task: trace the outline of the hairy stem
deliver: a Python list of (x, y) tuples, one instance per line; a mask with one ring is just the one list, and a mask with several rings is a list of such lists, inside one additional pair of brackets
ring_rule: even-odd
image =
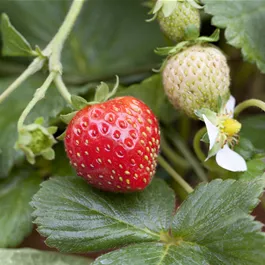
[[(80, 12), (85, 0), (74, 0), (63, 23), (57, 33), (54, 37), (42, 52), (43, 57), (39, 57), (33, 60), (33, 61), (23, 73), (0, 95), (0, 103), (3, 101), (30, 76), (34, 74), (40, 70), (43, 66), (45, 61), (49, 58), (49, 70), (60, 74), (62, 73), (62, 68), (60, 60), (61, 58), (61, 52), (65, 42)], [(62, 82), (58, 81), (60, 87), (57, 89), (61, 92), (63, 89), (64, 93), (64, 98), (69, 102), (67, 94), (71, 94), (67, 90), (66, 85), (62, 90)]]
[(189, 193), (193, 192), (193, 188), (175, 171), (167, 162), (162, 156), (159, 156), (158, 159), (158, 161), (161, 167), (163, 167), (168, 173), (183, 189), (184, 190), (189, 194)]
[(205, 161), (206, 157), (202, 150), (201, 149), (201, 140), (202, 136), (206, 133), (206, 128), (204, 127), (202, 128), (198, 131), (197, 132), (194, 138), (193, 143), (193, 147), (196, 154), (200, 161), (203, 162)]
[(64, 44), (68, 36), (71, 31), (78, 16), (85, 1), (86, 0), (74, 0), (71, 6), (63, 23), (55, 36), (51, 42), (52, 52), (49, 62), (49, 67), (50, 71), (57, 71), (61, 73), (62, 72), (62, 68), (60, 60), (61, 58), (61, 52)]
[(45, 95), (56, 74), (55, 72), (51, 72), (41, 87), (37, 89), (34, 95), (34, 96), (22, 113), (18, 121), (18, 125), (17, 126), (19, 132), (22, 128), (23, 130), (23, 125), (26, 118), (37, 102), (44, 98)]
[(37, 58), (33, 60), (33, 61), (21, 75), (0, 95), (0, 103), (1, 103), (20, 85), (29, 77), (38, 71), (42, 68), (45, 61), (45, 58)]
[(182, 153), (185, 158), (190, 164), (196, 174), (201, 181), (208, 181), (207, 177), (201, 165), (200, 164), (189, 149), (183, 141), (179, 136), (179, 135), (172, 130), (170, 130), (168, 135), (169, 135), (170, 138), (175, 147)]
[(206, 132), (206, 127), (202, 127), (199, 131), (198, 130), (194, 138), (193, 143), (193, 147), (196, 154), (199, 159), (204, 165), (207, 169), (213, 172), (223, 175), (224, 172), (222, 168), (218, 167), (214, 161), (209, 160), (205, 162), (206, 156), (202, 150), (201, 147), (201, 139)]
[(72, 28), (77, 17), (81, 10), (83, 4), (85, 0), (74, 0), (63, 23), (55, 36), (45, 49), (43, 52), (45, 56), (51, 54), (49, 60), (49, 67), (50, 73), (49, 75), (41, 87), (37, 89), (33, 98), (29, 103), (22, 113), (18, 121), (17, 127), (20, 131), (23, 127), (24, 122), (26, 118), (35, 105), (39, 101), (43, 98), (51, 83), (55, 80), (57, 86), (59, 91), (67, 102), (71, 103), (71, 96), (64, 83), (61, 76), (62, 72), (62, 68), (60, 60), (62, 48)]
[(180, 118), (180, 129), (179, 127), (180, 132), (179, 133), (182, 139), (186, 142), (187, 142), (189, 138), (189, 134), (191, 130), (190, 125), (191, 127), (191, 120), (183, 113), (181, 117)]
[(161, 149), (164, 155), (174, 164), (175, 168), (188, 169), (189, 167), (189, 165), (187, 161), (178, 154), (172, 150), (168, 143), (167, 142), (163, 134), (161, 134)]
[(71, 100), (71, 95), (68, 90), (64, 83), (61, 75), (57, 75), (54, 81), (56, 86), (57, 86), (58, 90), (62, 96), (67, 102), (71, 104), (72, 103)]
[(248, 99), (250, 100), (246, 100), (241, 103), (237, 105), (234, 111), (234, 116), (237, 117), (241, 112), (247, 108), (251, 107), (255, 107), (259, 108), (265, 112), (265, 102), (262, 101), (257, 99)]

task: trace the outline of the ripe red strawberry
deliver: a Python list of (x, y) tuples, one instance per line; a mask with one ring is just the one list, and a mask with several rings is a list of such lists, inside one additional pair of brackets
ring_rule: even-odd
[(78, 175), (82, 177), (86, 180), (93, 186), (106, 191), (119, 192), (129, 192), (144, 189), (150, 182), (155, 172), (156, 164), (156, 159), (159, 151), (160, 139), (160, 134), (158, 122), (156, 118), (148, 106), (139, 100), (133, 97), (126, 96), (117, 98), (101, 103), (86, 107), (78, 112), (71, 121), (68, 126), (66, 132), (65, 145), (67, 154)]

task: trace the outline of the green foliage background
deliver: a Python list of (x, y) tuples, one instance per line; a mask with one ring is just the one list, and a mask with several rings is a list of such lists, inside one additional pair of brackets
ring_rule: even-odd
[[(155, 180), (144, 193), (131, 195), (109, 195), (93, 190), (74, 174), (65, 155), (62, 142), (55, 147), (56, 159), (51, 162), (39, 159), (34, 167), (29, 167), (25, 161), (23, 154), (13, 149), (17, 137), (16, 124), (18, 117), (47, 75), (47, 66), (43, 71), (25, 82), (0, 106), (0, 214), (0, 264), (49, 264), (53, 265), (90, 264), (92, 260), (85, 258), (25, 249), (18, 250), (5, 248), (18, 246), (33, 229), (32, 220), (38, 225), (39, 232), (47, 238), (47, 245), (69, 253), (84, 253), (91, 251), (122, 247), (97, 259), (93, 264), (162, 264), (213, 264), (264, 265), (265, 242), (260, 223), (255, 221), (249, 214), (256, 205), (264, 187), (264, 178), (260, 178), (264, 169), (264, 158), (256, 153), (265, 153), (265, 138), (261, 136), (264, 131), (264, 115), (250, 115), (256, 112), (250, 112), (241, 118), (243, 126), (241, 137), (249, 140), (253, 144), (239, 146), (239, 151), (248, 160), (249, 172), (231, 176), (242, 180), (216, 181), (198, 187), (174, 214), (175, 198), (173, 191), (159, 177), (169, 181), (169, 175), (160, 167)], [(63, 50), (62, 60), (64, 80), (72, 93), (91, 99), (98, 82), (103, 81), (112, 84), (116, 73), (122, 79), (118, 95), (133, 95), (148, 104), (159, 118), (163, 131), (173, 130), (173, 134), (190, 147), (190, 141), (200, 123), (188, 121), (170, 105), (165, 96), (159, 74), (154, 74), (150, 69), (159, 67), (162, 59), (153, 53), (153, 49), (173, 44), (161, 34), (157, 23), (146, 23), (148, 9), (141, 0), (91, 0), (86, 2), (79, 18)], [(213, 29), (210, 24), (224, 29), (224, 33), (217, 45), (226, 53), (231, 67), (232, 92), (239, 101), (252, 96), (265, 100), (264, 83), (265, 61), (265, 36), (262, 28), (265, 23), (265, 0), (245, 1), (241, 0), (227, 1), (203, 0), (206, 14), (202, 12), (202, 32), (209, 36)], [(33, 58), (28, 56), (37, 44), (42, 49), (48, 44), (61, 24), (70, 6), (71, 1), (23, 0), (12, 1), (2, 0), (0, 4), (0, 13), (5, 12), (14, 26), (25, 37), (29, 45), (20, 44), (20, 57), (9, 57), (4, 55), (18, 55), (12, 51), (17, 48), (20, 40), (8, 44), (9, 49), (3, 49), (0, 59), (0, 94), (26, 67)], [(57, 115), (71, 111), (53, 85), (47, 95), (34, 109), (26, 122), (31, 123), (36, 117), (44, 116), (46, 125), (58, 125), (60, 132), (64, 127)], [(198, 178), (189, 164), (186, 176), (193, 182), (198, 182)], [(166, 242), (168, 230), (174, 236), (171, 243)], [(10, 31), (6, 31), (1, 40), (12, 37)], [(242, 62), (240, 52), (233, 47), (240, 49), (246, 62)], [(232, 177), (224, 171), (223, 178)], [(50, 176), (49, 181), (41, 182)]]

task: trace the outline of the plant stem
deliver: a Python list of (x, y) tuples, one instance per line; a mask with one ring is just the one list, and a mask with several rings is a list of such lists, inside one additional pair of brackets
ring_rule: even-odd
[[(30, 76), (34, 74), (40, 70), (43, 66), (45, 61), (49, 58), (49, 68), (50, 72), (55, 72), (61, 74), (62, 72), (62, 68), (60, 60), (61, 56), (61, 52), (64, 44), (80, 12), (85, 0), (74, 0), (71, 6), (63, 23), (54, 37), (42, 52), (44, 57), (39, 57), (34, 59), (33, 61), (23, 73), (0, 95), (0, 103), (3, 101), (17, 88)], [(58, 91), (64, 91), (63, 97), (69, 102), (69, 94), (67, 97), (67, 93), (70, 94), (67, 90), (66, 86), (59, 80), (59, 86)], [(62, 83), (64, 87), (62, 89)]]
[(158, 159), (159, 164), (167, 171), (170, 176), (172, 176), (177, 183), (189, 194), (189, 193), (193, 192), (193, 188), (175, 171), (167, 162), (162, 156), (159, 156)]
[(39, 101), (43, 98), (51, 83), (52, 83), (54, 79), (58, 89), (67, 102), (71, 103), (71, 95), (64, 84), (61, 76), (62, 72), (62, 68), (60, 60), (62, 48), (72, 28), (77, 17), (81, 10), (83, 4), (85, 0), (74, 0), (71, 6), (63, 23), (57, 33), (52, 40), (43, 51), (44, 55), (50, 56), (49, 61), (49, 69), (50, 73), (49, 75), (41, 87), (37, 89), (33, 98), (29, 103), (22, 113), (18, 121), (18, 126), (17, 124), (18, 131), (22, 129), (25, 119), (36, 104)]
[(46, 92), (53, 80), (56, 74), (55, 72), (51, 72), (41, 87), (37, 89), (34, 95), (34, 96), (22, 113), (18, 121), (18, 125), (17, 126), (19, 132), (22, 128), (23, 129), (24, 122), (26, 118), (37, 102), (44, 98)]
[(250, 100), (246, 100), (236, 106), (234, 112), (234, 116), (237, 117), (241, 112), (247, 108), (252, 107), (257, 107), (264, 111), (265, 113), (265, 102), (262, 101), (257, 99), (248, 99)]
[(171, 148), (167, 142), (163, 134), (161, 134), (161, 149), (165, 156), (173, 163), (176, 168), (188, 169), (189, 167), (189, 165), (185, 159), (184, 159), (171, 149)]
[(2, 103), (15, 89), (25, 81), (28, 77), (32, 75), (38, 71), (42, 68), (45, 61), (45, 58), (35, 58), (31, 64), (25, 70), (7, 89), (0, 95), (0, 103)]
[(194, 138), (193, 143), (193, 147), (196, 154), (200, 161), (203, 162), (205, 161), (206, 157), (202, 150), (201, 151), (201, 146), (200, 144), (202, 136), (206, 133), (206, 128), (204, 127), (202, 128), (198, 131), (197, 132)]
[(62, 96), (67, 102), (71, 104), (72, 103), (71, 100), (71, 94), (69, 92), (62, 79), (62, 76), (61, 75), (57, 75), (54, 81), (58, 89), (58, 90)]
[(205, 163), (206, 157), (204, 153), (201, 148), (201, 140), (202, 136), (207, 132), (206, 127), (202, 127), (199, 131), (198, 130), (194, 138), (193, 143), (193, 147), (196, 154), (199, 159), (204, 165), (210, 171), (218, 173), (219, 175), (224, 173), (225, 172), (221, 168), (216, 165), (214, 161), (209, 160), (206, 162)]
[(176, 147), (176, 148), (180, 150), (180, 151), (188, 162), (189, 162), (192, 167), (200, 180), (203, 181), (208, 181), (207, 177), (203, 169), (200, 164), (189, 149), (179, 136), (179, 135), (171, 130), (170, 129), (169, 134), (170, 138), (172, 142)]
[(59, 29), (57, 33), (51, 42), (52, 52), (49, 62), (49, 67), (50, 71), (56, 71), (60, 73), (62, 72), (62, 67), (60, 62), (61, 52), (64, 44), (68, 36), (71, 31), (78, 16), (85, 1), (86, 0), (74, 0), (69, 10), (63, 23)]
[(189, 135), (191, 123), (190, 119), (183, 113), (182, 112), (182, 116), (180, 118), (180, 129), (179, 127), (180, 132), (179, 133), (181, 137), (184, 141), (188, 141), (189, 137)]

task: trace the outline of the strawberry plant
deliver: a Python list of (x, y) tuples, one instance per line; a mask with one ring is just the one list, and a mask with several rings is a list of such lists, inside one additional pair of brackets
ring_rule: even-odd
[(0, 264), (80, 265), (86, 264), (145, 265), (191, 265), (195, 264), (228, 265), (265, 265), (265, 197), (265, 142), (263, 138), (265, 117), (264, 75), (265, 71), (265, 38), (261, 31), (265, 20), (265, 2), (261, 0), (250, 1), (172, 0), (131, 0), (15, 1), (1, 0), (0, 5), (1, 17), (0, 98)]

